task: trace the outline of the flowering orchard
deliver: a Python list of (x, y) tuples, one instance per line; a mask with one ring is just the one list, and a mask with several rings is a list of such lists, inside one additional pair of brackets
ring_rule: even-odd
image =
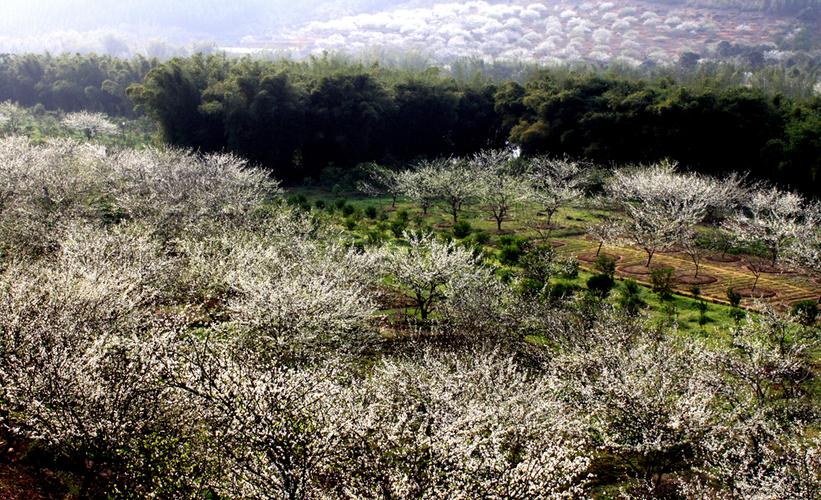
[[(61, 476), (81, 497), (230, 498), (574, 498), (598, 495), (811, 498), (818, 495), (817, 326), (769, 310), (747, 317), (715, 339), (693, 338), (591, 295), (550, 294), (552, 276), (578, 274), (578, 265), (556, 255), (552, 247), (523, 248), (522, 272), (504, 275), (483, 254), (425, 231), (405, 231), (390, 243), (362, 247), (326, 219), (283, 202), (278, 184), (237, 157), (164, 149), (113, 151), (68, 140), (39, 144), (15, 137), (0, 139), (0, 439), (30, 442), (52, 458), (41, 467), (62, 468)], [(500, 225), (517, 205), (531, 199), (550, 207), (547, 190), (564, 201), (584, 196), (589, 166), (540, 160), (532, 165), (515, 156), (491, 152), (477, 157), (427, 163), (401, 174), (374, 167), (364, 189), (406, 196), (425, 208), (444, 202), (454, 223), (468, 204), (484, 204)], [(625, 217), (593, 231), (601, 242), (650, 234), (652, 250), (672, 243), (673, 230), (696, 226), (712, 210), (728, 213), (727, 231), (756, 224), (744, 194), (738, 216), (726, 186), (663, 166), (632, 172), (633, 191), (619, 175), (607, 188), (624, 208)], [(817, 257), (817, 226), (809, 222), (818, 208), (800, 201), (791, 234), (777, 240), (775, 259), (806, 262)], [(385, 311), (384, 290), (403, 297), (408, 313), (398, 321)], [(704, 183), (701, 196), (689, 197), (676, 187)], [(660, 219), (645, 227), (640, 208)]]

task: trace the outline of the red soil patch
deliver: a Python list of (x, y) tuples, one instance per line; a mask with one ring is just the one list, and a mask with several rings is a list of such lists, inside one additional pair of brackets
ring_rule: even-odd
[(693, 275), (683, 275), (675, 276), (673, 280), (676, 284), (695, 285), (702, 285), (714, 283), (718, 281), (717, 277), (701, 274), (697, 277)]
[(747, 298), (769, 298), (774, 297), (778, 294), (773, 290), (758, 287), (753, 291), (751, 287), (744, 287), (740, 288), (734, 288), (735, 292), (742, 297)]
[(713, 262), (724, 263), (731, 263), (740, 261), (741, 259), (739, 256), (727, 254), (723, 256), (721, 255), (710, 255), (705, 257), (705, 259)]
[(454, 225), (450, 222), (438, 222), (433, 225), (434, 228), (439, 229), (449, 229)]
[(400, 292), (385, 288), (381, 288), (377, 290), (377, 303), (380, 309), (403, 309), (413, 307), (415, 307), (415, 302), (410, 298)]
[(794, 272), (789, 270), (767, 264), (747, 264), (746, 266), (749, 270), (754, 272), (757, 271), (767, 274), (794, 274)]
[(669, 269), (675, 269), (670, 266), (661, 264), (652, 264), (648, 267), (642, 264), (637, 264), (618, 268), (619, 271), (630, 274), (639, 275), (650, 275), (653, 270), (666, 268)]
[(14, 464), (9, 465), (5, 464), (0, 464), (0, 498), (7, 500), (29, 500), (53, 498), (58, 498), (48, 494), (41, 489), (41, 482), (31, 475), (24, 467)]
[(577, 259), (584, 262), (596, 262), (599, 256), (606, 256), (616, 261), (616, 262), (621, 261), (622, 257), (618, 255), (602, 252), (597, 257), (595, 253), (587, 253), (578, 255)]
[(19, 441), (3, 434), (0, 428), (0, 500), (30, 500), (68, 498), (68, 492), (63, 480), (70, 478), (59, 475), (57, 471), (35, 465), (23, 463), (22, 459), (29, 447), (25, 441)]

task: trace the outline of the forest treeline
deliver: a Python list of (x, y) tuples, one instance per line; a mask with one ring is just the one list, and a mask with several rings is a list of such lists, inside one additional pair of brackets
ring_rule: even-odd
[(41, 105), (50, 110), (60, 110), (68, 112), (85, 110), (119, 116), (134, 116), (134, 106), (125, 92), (130, 85), (142, 82), (149, 71), (157, 65), (157, 61), (139, 56), (129, 59), (122, 59), (109, 56), (70, 54), (57, 55), (43, 54), (0, 54), (0, 101), (12, 101), (24, 106), (32, 107)]
[(439, 71), (413, 72), (329, 61), (304, 63), (197, 56), (169, 61), (151, 70), (142, 84), (132, 86), (128, 94), (140, 108), (156, 119), (167, 142), (204, 151), (230, 150), (275, 169), (279, 177), (294, 180), (318, 174), (328, 163), (344, 168), (371, 161), (397, 164), (420, 158), (472, 152), (516, 143), (527, 154), (545, 153), (581, 157), (604, 163), (648, 162), (671, 157), (690, 169), (715, 175), (731, 171), (749, 171), (754, 176), (817, 194), (821, 153), (821, 99), (795, 100), (741, 87), (682, 86), (669, 78), (638, 80), (600, 74), (542, 71), (525, 83), (455, 80)]
[(568, 155), (606, 163), (650, 162), (669, 157), (688, 168), (715, 175), (734, 170), (750, 171), (753, 177), (768, 180), (815, 195), (820, 193), (818, 174), (821, 161), (821, 97), (790, 98), (775, 92), (740, 86), (708, 65), (699, 65), (698, 72), (648, 73), (582, 68), (527, 69), (517, 81), (493, 76), (494, 66), (484, 71), (481, 65), (421, 70), (399, 65), (365, 64), (330, 56), (302, 61), (227, 58), (221, 55), (184, 57), (163, 63), (139, 57), (128, 60), (96, 55), (0, 55), (0, 102), (8, 100), (28, 106), (67, 111), (88, 110), (118, 116), (150, 115), (158, 124), (165, 142), (206, 152), (230, 150), (277, 171), (276, 175), (291, 182), (318, 175), (329, 164), (344, 168), (371, 161), (399, 166), (420, 158), (470, 154), (481, 149), (517, 144), (528, 154)]

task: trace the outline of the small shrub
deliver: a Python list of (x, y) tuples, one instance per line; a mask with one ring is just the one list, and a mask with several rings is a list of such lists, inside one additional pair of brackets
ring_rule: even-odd
[(349, 204), (345, 204), (341, 208), (343, 216), (348, 217), (352, 216), (353, 215), (355, 211), (355, 207), (354, 206)]
[(701, 290), (699, 286), (695, 285), (690, 288), (690, 292), (694, 298), (698, 300), (696, 304), (696, 308), (699, 312), (698, 324), (703, 327), (709, 321), (709, 317), (707, 315), (708, 306), (706, 301), (701, 297)]
[(728, 300), (731, 306), (735, 308), (739, 308), (742, 297), (736, 292), (733, 288), (728, 288), (727, 293)]
[(479, 244), (474, 243), (469, 238), (462, 240), (461, 245), (464, 248), (471, 251), (474, 256), (479, 260), (483, 260), (485, 257), (485, 250), (483, 246)]
[(706, 301), (700, 300), (697, 304), (697, 308), (699, 312), (699, 317), (698, 321), (699, 325), (703, 327), (709, 320), (709, 318), (707, 315), (708, 305)]
[(396, 212), (396, 219), (405, 223), (409, 222), (409, 214), (407, 210), (406, 209), (402, 209)]
[(673, 269), (667, 268), (660, 268), (658, 269), (653, 269), (650, 274), (652, 289), (659, 297), (660, 300), (665, 301), (672, 299), (672, 283)]
[(588, 279), (586, 284), (589, 291), (592, 295), (600, 299), (604, 299), (608, 296), (615, 284), (613, 277), (605, 274), (599, 274), (592, 276)]
[(499, 250), (498, 257), (500, 262), (505, 265), (516, 265), (519, 261), (523, 253), (522, 248), (517, 246), (512, 245), (508, 245), (503, 247)]
[(354, 230), (357, 226), (357, 222), (355, 219), (351, 218), (346, 218), (344, 221), (344, 225), (346, 229), (350, 230)]
[(504, 235), (499, 240), (500, 244), (499, 261), (506, 265), (514, 265), (518, 264), (520, 259), (526, 250), (529, 242), (524, 238), (510, 235)]
[(322, 210), (326, 208), (326, 204), (324, 200), (320, 199), (319, 199), (314, 202), (314, 205), (317, 209)]
[(730, 313), (731, 319), (732, 317), (736, 324), (740, 323), (746, 316), (746, 315), (745, 311), (739, 308), (731, 309)]
[(390, 229), (393, 234), (397, 238), (401, 238), (406, 230), (407, 228), (407, 221), (397, 220), (390, 223)]
[(556, 283), (550, 287), (549, 292), (549, 297), (551, 301), (557, 301), (572, 297), (574, 295), (580, 290), (579, 286), (574, 284)]
[(521, 243), (521, 238), (513, 235), (504, 235), (499, 238), (499, 246), (520, 245)]
[(614, 258), (607, 255), (599, 255), (594, 264), (595, 269), (598, 273), (612, 277), (615, 275), (616, 267), (616, 261)]
[(523, 295), (529, 297), (535, 297), (541, 294), (541, 293), (544, 288), (544, 283), (532, 278), (525, 278), (519, 281), (518, 292)]
[(376, 229), (372, 229), (366, 232), (366, 236), (368, 243), (372, 245), (381, 245), (385, 240), (384, 235), (381, 230)]
[(372, 219), (372, 220), (377, 218), (377, 214), (378, 212), (375, 206), (367, 206), (364, 212), (367, 218)]
[(485, 231), (479, 231), (473, 232), (470, 236), (470, 240), (474, 243), (478, 245), (486, 245), (490, 240), (490, 235)]
[(808, 326), (814, 325), (819, 314), (818, 303), (813, 300), (806, 300), (794, 304), (792, 308), (792, 312), (801, 324)]
[(624, 281), (624, 286), (621, 291), (618, 301), (619, 306), (629, 315), (634, 315), (638, 314), (639, 310), (645, 308), (647, 304), (641, 297), (640, 287), (636, 281), (632, 279), (628, 279)]
[(496, 270), (496, 274), (502, 283), (508, 284), (515, 278), (517, 274), (514, 270), (507, 268), (500, 268)]
[(668, 322), (672, 325), (677, 320), (678, 316), (678, 309), (674, 303), (670, 302), (664, 304), (662, 310), (663, 314), (667, 317)]
[(335, 203), (336, 208), (341, 210), (342, 209), (347, 205), (347, 201), (343, 198), (340, 198), (336, 200)]
[(471, 225), (466, 221), (459, 221), (453, 226), (452, 230), (454, 237), (459, 238), (464, 238), (470, 235), (472, 231)]
[(389, 217), (388, 213), (384, 211), (380, 211), (378, 214), (378, 219), (381, 221), (387, 221)]

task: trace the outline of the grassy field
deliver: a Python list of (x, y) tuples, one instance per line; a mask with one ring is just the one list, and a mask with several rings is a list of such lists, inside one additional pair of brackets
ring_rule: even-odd
[[(287, 189), (286, 196), (290, 202), (309, 207), (343, 227), (363, 245), (397, 239), (403, 229), (428, 229), (483, 248), (486, 259), (503, 269), (508, 267), (498, 261), (500, 242), (505, 236), (515, 236), (538, 242), (549, 241), (556, 246), (559, 254), (576, 256), (595, 253), (599, 244), (586, 237), (585, 228), (609, 214), (605, 211), (581, 206), (563, 207), (553, 218), (554, 229), (550, 231), (540, 228), (545, 219), (536, 205), (520, 207), (503, 224), (501, 234), (497, 230), (496, 223), (489, 212), (475, 206), (467, 208), (460, 215), (460, 221), (469, 222), (471, 234), (462, 238), (453, 237), (452, 216), (441, 206), (433, 206), (426, 215), (410, 201), (399, 198), (393, 208), (389, 197), (372, 198), (356, 193), (343, 193), (311, 188)], [(640, 284), (640, 295), (651, 315), (659, 321), (676, 320), (681, 331), (707, 335), (718, 328), (724, 330), (736, 321), (737, 310), (728, 304), (727, 288), (751, 287), (755, 277), (745, 266), (746, 257), (742, 254), (737, 262), (720, 263), (706, 260), (702, 262), (700, 275), (716, 277), (715, 283), (699, 285), (700, 296), (694, 298), (691, 285), (675, 284), (673, 299), (662, 301), (649, 287), (649, 276), (624, 272), (622, 268), (645, 263), (646, 255), (642, 250), (625, 246), (605, 246), (601, 252), (619, 257), (617, 264), (616, 285), (607, 300), (615, 301), (624, 287), (624, 280), (632, 279)], [(797, 301), (817, 299), (821, 294), (821, 287), (806, 276), (788, 273), (774, 274), (763, 273), (757, 288), (775, 291), (776, 296), (760, 300), (743, 299), (741, 305), (743, 309), (752, 310), (766, 303), (787, 311)], [(695, 266), (685, 253), (656, 253), (654, 263), (673, 268), (677, 273), (691, 274)], [(587, 280), (594, 272), (592, 263), (580, 261), (581, 269), (578, 278), (571, 280), (558, 279), (552, 282), (584, 288)], [(703, 317), (700, 305), (701, 300), (707, 303)], [(406, 217), (407, 224), (400, 223)]]

